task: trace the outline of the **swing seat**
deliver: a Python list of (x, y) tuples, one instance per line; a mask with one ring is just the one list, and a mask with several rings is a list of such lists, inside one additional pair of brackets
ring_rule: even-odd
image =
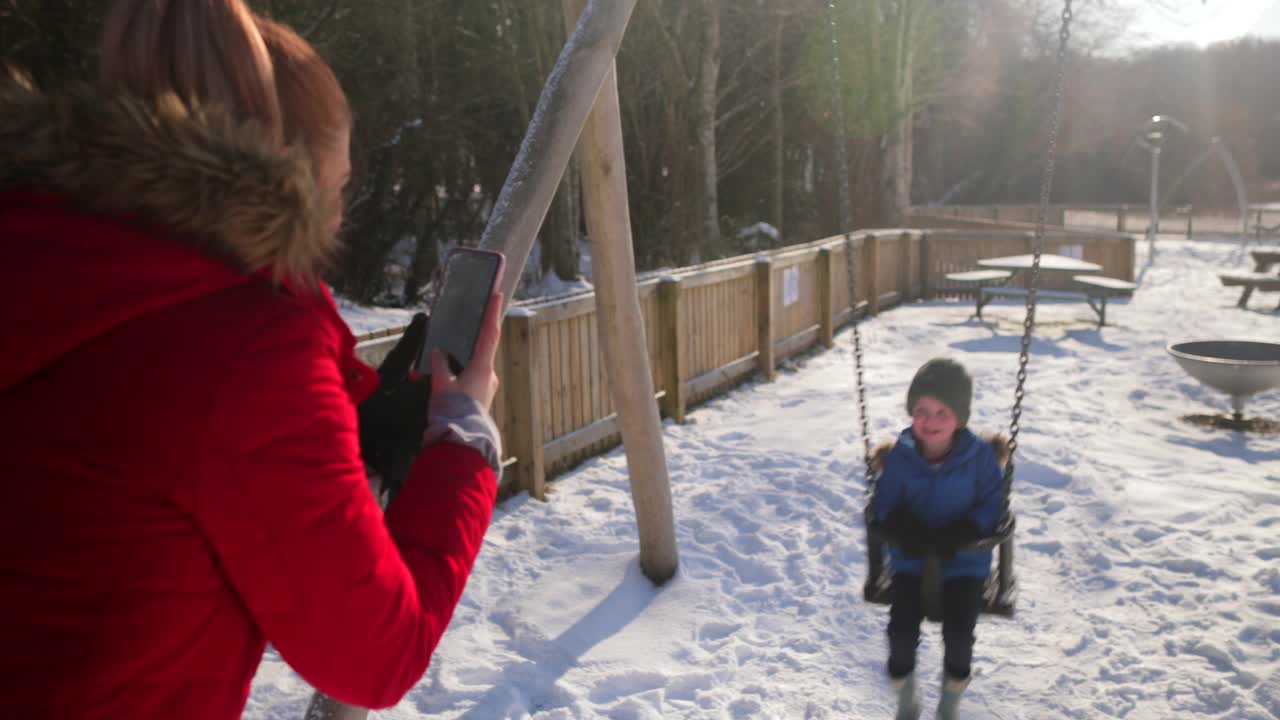
[[(998, 549), (996, 572), (988, 576), (983, 589), (983, 613), (1011, 617), (1015, 610), (1017, 590), (1016, 579), (1013, 573), (1013, 533), (1017, 522), (1012, 513), (1005, 513), (993, 534), (956, 549), (961, 552)], [(864, 599), (871, 603), (887, 605), (892, 601), (892, 568), (888, 560), (888, 546), (900, 544), (898, 539), (880, 527), (875, 520), (873, 509), (869, 504), (864, 513), (867, 537), (868, 574), (864, 587)], [(927, 620), (941, 622), (942, 583), (941, 558), (932, 548), (925, 556), (922, 580), (922, 605)]]

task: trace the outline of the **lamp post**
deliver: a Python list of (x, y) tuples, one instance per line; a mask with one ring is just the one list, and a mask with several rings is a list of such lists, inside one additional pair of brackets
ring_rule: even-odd
[(1186, 124), (1169, 115), (1153, 115), (1149, 128), (1140, 144), (1151, 153), (1151, 160), (1149, 202), (1149, 219), (1147, 235), (1150, 246), (1154, 251), (1154, 243), (1159, 230), (1159, 179), (1160, 157), (1163, 143), (1167, 136), (1164, 127), (1169, 126), (1175, 127), (1184, 133), (1190, 133)]

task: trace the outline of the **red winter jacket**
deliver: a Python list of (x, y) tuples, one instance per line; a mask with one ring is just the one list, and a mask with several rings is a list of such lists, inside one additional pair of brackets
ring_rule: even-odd
[(490, 519), (496, 490), (494, 472), (478, 450), (446, 443), (424, 449), (385, 520), (367, 484), (358, 444), (355, 404), (376, 386), (376, 374), (354, 357), (354, 340), (323, 290), (286, 290), (313, 284), (328, 247), (306, 163), (273, 155), (253, 131), (173, 108), (152, 112), (135, 103), (69, 93), (59, 98), (0, 87), (0, 307), (5, 308), (0, 365), (0, 704), (2, 718), (239, 718), (267, 641), (306, 681), (339, 700), (366, 707), (392, 706), (419, 680), (454, 610)]

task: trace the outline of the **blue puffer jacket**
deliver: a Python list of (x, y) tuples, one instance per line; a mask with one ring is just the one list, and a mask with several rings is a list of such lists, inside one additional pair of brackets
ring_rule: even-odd
[[(993, 443), (981, 440), (966, 428), (958, 432), (955, 446), (938, 469), (931, 468), (917, 449), (915, 437), (909, 428), (900, 433), (899, 439), (887, 455), (877, 486), (875, 501), (875, 516), (882, 524), (890, 512), (902, 506), (931, 528), (936, 529), (965, 517), (969, 518), (984, 535), (993, 533), (1000, 516), (1003, 497), (1003, 475)], [(990, 574), (992, 551), (958, 553), (954, 558), (942, 562), (943, 580), (964, 577), (984, 578)], [(923, 572), (923, 560), (909, 556), (899, 548), (890, 546), (890, 561), (894, 572), (919, 575)]]

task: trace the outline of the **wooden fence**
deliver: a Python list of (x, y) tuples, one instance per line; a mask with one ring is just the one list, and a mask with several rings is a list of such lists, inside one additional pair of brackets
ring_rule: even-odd
[[(1230, 236), (1244, 233), (1259, 242), (1264, 235), (1275, 235), (1280, 217), (1280, 206), (1262, 205), (1250, 206), (1247, 218), (1242, 218), (1237, 209), (1197, 207), (1189, 204), (1163, 208), (1159, 219), (1161, 235), (1181, 234), (1190, 239), (1195, 233)], [(1149, 207), (1144, 204), (1094, 204), (1090, 205), (1051, 205), (1046, 212), (1047, 225), (1080, 229), (1114, 230), (1119, 233), (1146, 233), (1150, 222)], [(940, 225), (939, 221), (976, 221), (984, 226), (1033, 226), (1038, 207), (1034, 205), (948, 205), (944, 206), (914, 206), (909, 215), (916, 221), (908, 224), (914, 227), (957, 227), (954, 222)], [(980, 225), (966, 224), (970, 229)]]
[[(688, 408), (758, 374), (771, 379), (779, 362), (818, 345), (831, 347), (836, 330), (856, 317), (916, 299), (960, 296), (973, 290), (951, 286), (943, 278), (944, 273), (972, 268), (978, 258), (1030, 252), (1031, 234), (1019, 231), (919, 230), (860, 231), (851, 236), (857, 274), (857, 297), (851, 302), (844, 237), (829, 238), (802, 245), (642, 276), (637, 283), (656, 395), (663, 415), (682, 423)], [(519, 303), (508, 309), (497, 364), (502, 383), (492, 411), (505, 445), (503, 496), (522, 490), (542, 498), (546, 479), (616, 444), (621, 440), (601, 353), (594, 294), (586, 293)], [(1113, 234), (1057, 231), (1046, 237), (1045, 252), (1066, 252), (1103, 265), (1106, 275), (1133, 279), (1133, 237)], [(366, 362), (376, 365), (399, 338), (399, 329), (363, 336), (356, 350)]]

